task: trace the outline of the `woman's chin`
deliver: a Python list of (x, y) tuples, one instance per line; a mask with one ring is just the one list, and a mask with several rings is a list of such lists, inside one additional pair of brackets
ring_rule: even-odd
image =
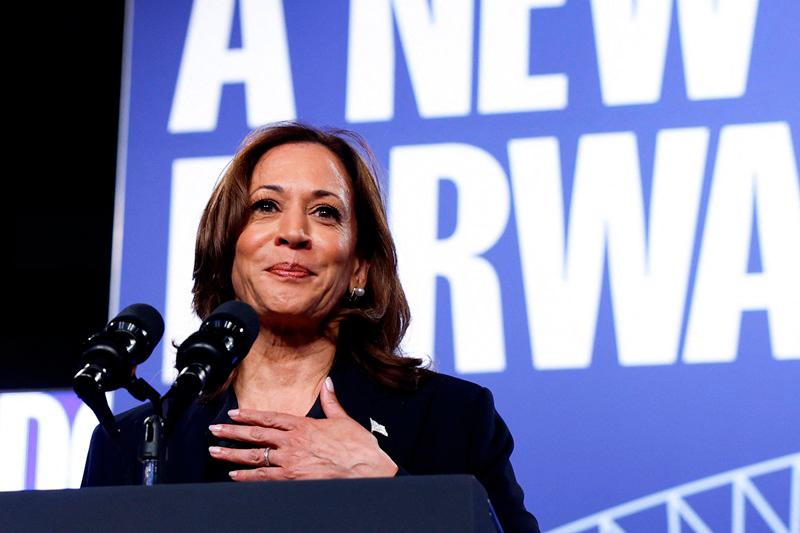
[(272, 307), (263, 313), (259, 313), (261, 316), (262, 327), (279, 330), (305, 330), (312, 331), (317, 330), (321, 320), (316, 319), (309, 313), (308, 309), (300, 309), (292, 307)]

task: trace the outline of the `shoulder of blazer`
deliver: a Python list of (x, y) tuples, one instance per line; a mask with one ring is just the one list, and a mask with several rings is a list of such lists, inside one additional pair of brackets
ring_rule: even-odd
[(148, 404), (131, 409), (114, 417), (121, 432), (118, 437), (113, 437), (102, 427), (98, 425), (92, 435), (88, 452), (81, 486), (96, 486), (134, 484), (138, 483), (138, 473), (135, 467), (137, 463), (138, 446), (143, 433), (143, 421), (152, 411), (152, 407)]
[(404, 416), (410, 418), (426, 416), (426, 412), (430, 410), (437, 412), (455, 414), (473, 406), (489, 391), (483, 387), (462, 379), (430, 371), (417, 389), (410, 391), (390, 388), (377, 382), (366, 371), (351, 360), (337, 361), (331, 372), (337, 397), (342, 405), (351, 417), (362, 423), (365, 427), (370, 428), (368, 413), (383, 409), (401, 410)]
[(331, 373), (338, 399), (347, 413), (376, 437), (381, 447), (404, 468), (408, 466), (412, 472), (419, 449), (426, 448), (430, 454), (445, 456), (452, 449), (451, 444), (464, 445), (475, 436), (474, 422), (476, 418), (484, 419), (495, 411), (488, 390), (476, 384), (447, 375), (431, 372), (416, 390), (408, 391), (393, 389), (377, 383), (366, 371), (351, 360), (337, 363)]

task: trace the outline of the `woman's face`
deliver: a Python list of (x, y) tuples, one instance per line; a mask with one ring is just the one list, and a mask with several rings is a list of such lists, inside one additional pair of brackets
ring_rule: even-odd
[(316, 327), (334, 310), (350, 287), (364, 287), (368, 265), (356, 257), (356, 225), (352, 194), (346, 171), (337, 156), (325, 147), (316, 143), (302, 142), (281, 145), (271, 149), (260, 158), (254, 169), (249, 189), (250, 207), (249, 219), (237, 242), (232, 271), (233, 288), (238, 298), (254, 307), (265, 323), (280, 327)]

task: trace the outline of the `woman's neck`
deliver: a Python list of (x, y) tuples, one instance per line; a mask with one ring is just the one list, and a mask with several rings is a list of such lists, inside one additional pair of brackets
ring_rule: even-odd
[(314, 337), (290, 335), (262, 329), (248, 355), (241, 363), (234, 385), (239, 407), (246, 408), (282, 412), (299, 416), (304, 416), (312, 406), (318, 394), (319, 390), (333, 363), (335, 352), (335, 344), (329, 339), (323, 336)]

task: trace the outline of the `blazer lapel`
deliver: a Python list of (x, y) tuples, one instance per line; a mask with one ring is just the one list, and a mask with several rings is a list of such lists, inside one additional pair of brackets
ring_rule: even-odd
[(377, 383), (348, 356), (338, 356), (330, 374), (333, 381), (338, 400), (349, 416), (374, 435), (382, 449), (399, 464), (406, 458), (411, 456), (418, 438), (421, 419), (415, 409), (409, 409), (409, 393), (390, 389)]

